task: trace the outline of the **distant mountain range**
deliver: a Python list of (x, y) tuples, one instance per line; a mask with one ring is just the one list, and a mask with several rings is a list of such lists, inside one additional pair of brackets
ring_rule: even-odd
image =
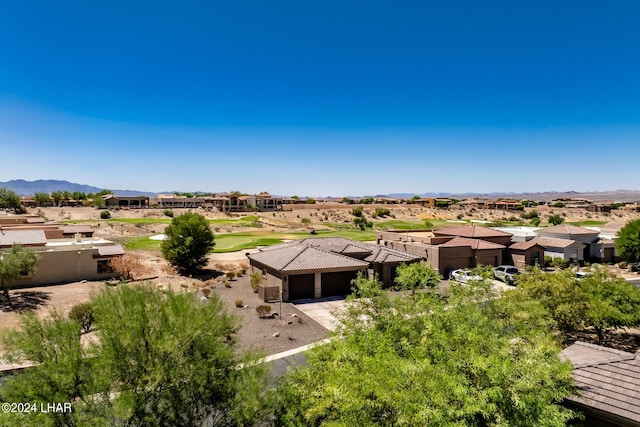
[[(507, 198), (541, 200), (551, 200), (559, 198), (585, 198), (596, 201), (635, 201), (640, 200), (640, 190), (617, 190), (613, 191), (591, 192), (562, 191), (532, 192), (523, 193), (507, 192), (477, 193), (423, 193), (416, 195), (420, 197), (454, 197), (458, 198), (483, 197), (491, 199), (500, 198)], [(50, 193), (54, 191), (61, 191), (95, 193), (104, 189), (102, 188), (60, 180), (43, 180), (29, 181), (18, 179), (0, 183), (0, 188), (5, 187), (23, 196), (30, 196), (38, 192)], [(124, 196), (133, 196), (142, 195), (154, 197), (160, 194), (174, 193), (170, 191), (158, 193), (145, 191), (110, 189), (114, 194)], [(383, 197), (410, 198), (416, 194), (412, 193), (392, 193)]]
[[(17, 193), (21, 196), (31, 196), (36, 193), (41, 192), (50, 194), (55, 191), (62, 191), (92, 193), (96, 193), (104, 189), (88, 185), (79, 184), (61, 180), (43, 180), (29, 181), (18, 179), (5, 182), (0, 182), (0, 188), (7, 188)], [(115, 195), (128, 196), (135, 196), (142, 195), (152, 197), (157, 195), (157, 193), (143, 191), (127, 190), (110, 189)]]

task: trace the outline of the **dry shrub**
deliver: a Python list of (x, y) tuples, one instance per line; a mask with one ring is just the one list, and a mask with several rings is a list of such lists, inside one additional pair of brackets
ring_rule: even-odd
[(111, 259), (109, 263), (111, 267), (123, 278), (127, 280), (132, 280), (141, 278), (148, 274), (147, 271), (148, 271), (147, 267), (143, 264), (140, 256), (132, 253), (126, 253), (124, 255)]
[(271, 311), (271, 307), (268, 305), (264, 305), (264, 304), (257, 307), (256, 306), (256, 310), (260, 318), (264, 318), (268, 316)]
[(244, 306), (244, 304), (243, 300), (239, 299), (235, 300), (235, 306), (239, 308)]
[(203, 288), (202, 291), (203, 295), (207, 298), (209, 298), (210, 292), (211, 294), (211, 289), (207, 288)]

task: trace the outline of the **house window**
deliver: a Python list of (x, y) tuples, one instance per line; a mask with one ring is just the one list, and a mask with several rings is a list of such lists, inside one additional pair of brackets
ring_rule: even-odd
[(538, 252), (531, 252), (530, 255), (530, 265), (540, 265), (540, 253)]
[(104, 274), (111, 273), (115, 270), (111, 267), (110, 260), (98, 260), (97, 263), (97, 273), (100, 274)]

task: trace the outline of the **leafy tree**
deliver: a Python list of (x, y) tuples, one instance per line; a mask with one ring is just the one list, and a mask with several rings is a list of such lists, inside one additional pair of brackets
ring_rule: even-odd
[(71, 198), (76, 201), (85, 200), (87, 199), (87, 195), (84, 192), (76, 191), (72, 193)]
[(69, 319), (73, 320), (80, 324), (84, 333), (90, 332), (93, 325), (94, 320), (93, 304), (89, 302), (85, 303), (78, 304), (72, 307), (69, 314)]
[(0, 287), (3, 289), (4, 295), (11, 305), (11, 301), (9, 293), (10, 286), (14, 281), (22, 276), (37, 272), (37, 266), (41, 257), (30, 249), (23, 249), (21, 245), (14, 244), (9, 253), (0, 253)]
[(618, 231), (616, 242), (616, 248), (624, 259), (630, 262), (640, 262), (640, 219), (636, 219), (628, 222), (623, 228)]
[(563, 223), (564, 222), (564, 218), (561, 216), (557, 214), (556, 214), (548, 217), (548, 222), (554, 225), (559, 225)]
[(413, 296), (392, 298), (374, 282), (359, 278), (363, 288), (355, 293), (368, 297), (353, 300), (339, 316), (341, 323), (335, 332), (337, 338), (308, 352), (308, 367), (301, 367), (285, 378), (278, 390), (279, 401), (276, 407), (276, 425), (291, 426), (305, 425), (324, 426), (412, 426), (421, 425), (494, 426), (563, 426), (574, 414), (559, 404), (563, 398), (573, 393), (570, 363), (560, 361), (558, 347), (550, 330), (551, 323), (545, 310), (536, 302), (528, 298), (502, 300), (494, 296), (487, 286), (453, 286), (447, 304), (434, 293), (420, 293)]
[[(8, 402), (73, 402), (73, 411), (63, 413), (5, 414), (6, 425), (36, 426), (45, 425), (158, 426), (248, 425), (261, 415), (260, 397), (265, 387), (265, 366), (254, 363), (256, 355), (236, 352), (235, 345), (236, 320), (228, 314), (222, 301), (213, 293), (206, 302), (196, 299), (192, 294), (158, 290), (148, 285), (131, 287), (125, 285), (114, 289), (106, 289), (94, 299), (94, 309), (97, 341), (86, 347), (81, 344), (79, 323), (54, 314), (51, 319), (39, 319), (32, 315), (23, 318), (23, 331), (15, 331), (4, 337), (3, 344), (13, 359), (21, 356), (38, 364), (24, 373), (8, 379), (0, 389), (0, 395)], [(236, 368), (244, 362), (244, 369)]]
[(431, 266), (423, 261), (418, 263), (406, 264), (401, 264), (397, 269), (397, 277), (395, 278), (396, 290), (412, 290), (411, 294), (414, 295), (416, 290), (421, 289), (428, 288), (432, 289), (439, 284), (442, 278), (440, 274)]
[(305, 202), (307, 204), (314, 204), (316, 203), (315, 199), (311, 198), (307, 198)]
[(7, 188), (2, 187), (4, 188), (0, 188), (0, 208), (7, 208), (17, 210), (21, 209), (21, 200), (19, 195), (15, 192)]
[(607, 330), (623, 327), (632, 327), (640, 325), (640, 289), (621, 278), (609, 275), (605, 269), (594, 267), (591, 274), (582, 279), (576, 279), (574, 271), (569, 270), (548, 274), (537, 268), (531, 270), (519, 276), (518, 287), (514, 292), (521, 292), (538, 301), (549, 311), (559, 328), (565, 335), (570, 332), (590, 327), (594, 328), (601, 342)]
[(201, 215), (194, 213), (188, 212), (172, 219), (171, 224), (166, 228), (165, 232), (167, 239), (162, 242), (161, 247), (164, 256), (170, 264), (177, 268), (182, 273), (188, 274), (195, 273), (207, 264), (207, 255), (213, 248), (215, 244), (213, 234), (206, 219)]
[(61, 203), (63, 199), (63, 192), (61, 191), (54, 191), (51, 193), (51, 197), (55, 200), (54, 201), (55, 206), (61, 206)]
[(636, 327), (640, 325), (640, 289), (621, 278), (612, 276), (603, 268), (595, 268), (592, 274), (579, 281), (582, 286), (586, 289), (589, 305), (586, 315), (585, 324), (594, 328), (601, 342), (607, 330), (625, 327)]
[(35, 193), (34, 194), (34, 200), (37, 206), (41, 207), (42, 206), (48, 206), (50, 203), (50, 197), (48, 193), (42, 192), (37, 192)]

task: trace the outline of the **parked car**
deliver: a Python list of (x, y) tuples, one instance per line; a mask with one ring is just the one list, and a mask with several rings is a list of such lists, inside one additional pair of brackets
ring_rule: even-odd
[(593, 275), (593, 273), (592, 272), (584, 271), (579, 271), (575, 273), (575, 277), (576, 279), (581, 280)]
[(462, 283), (467, 283), (471, 281), (479, 281), (483, 280), (481, 277), (475, 274), (470, 270), (466, 269), (457, 269), (450, 272), (449, 276), (449, 280), (453, 280)]
[(494, 268), (494, 277), (498, 280), (502, 281), (508, 284), (513, 285), (517, 279), (517, 278), (520, 273), (516, 267), (511, 265), (501, 265)]

